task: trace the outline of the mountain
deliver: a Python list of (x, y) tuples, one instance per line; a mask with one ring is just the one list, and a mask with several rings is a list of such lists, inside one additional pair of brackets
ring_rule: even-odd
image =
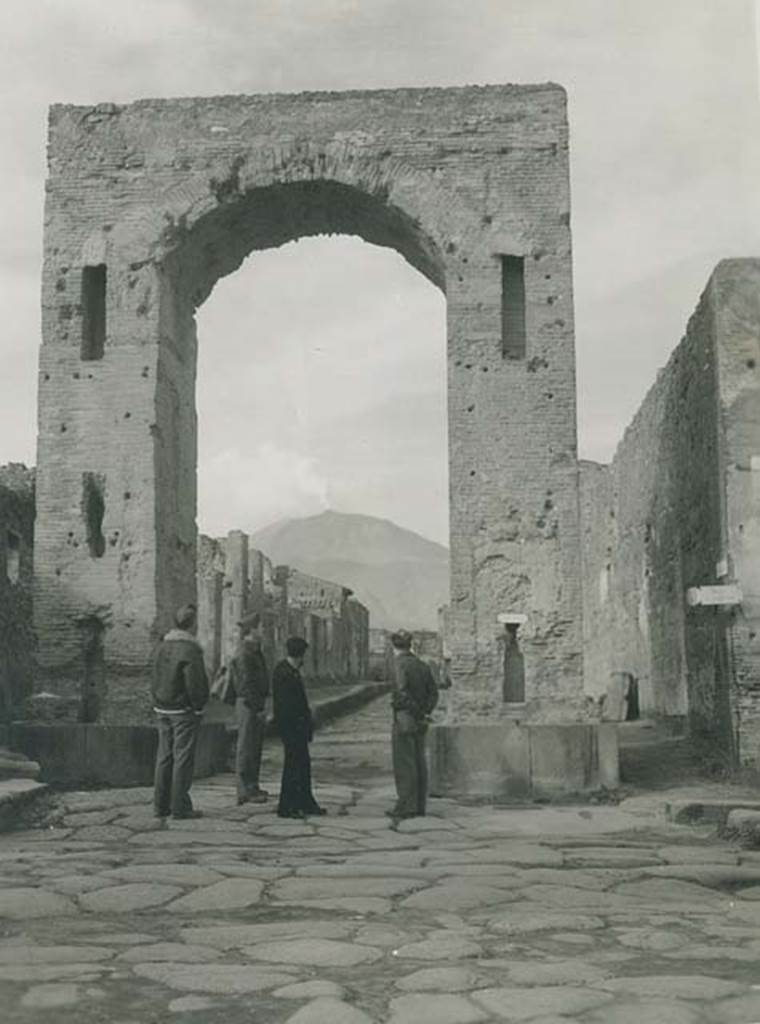
[(448, 602), (449, 582), (449, 554), (446, 548), (387, 520), (363, 515), (327, 511), (310, 517), (280, 521), (252, 534), (250, 538), (252, 546), (264, 552), (275, 565), (287, 564), (304, 572), (347, 585), (369, 610), (371, 627), (422, 629), (437, 629), (437, 608)]

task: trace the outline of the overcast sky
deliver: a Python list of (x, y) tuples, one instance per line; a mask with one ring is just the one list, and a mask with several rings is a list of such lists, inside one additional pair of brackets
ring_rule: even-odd
[[(4, 314), (0, 345), (0, 461), (34, 461), (46, 108), (51, 102), (125, 102), (142, 97), (508, 82), (559, 81), (569, 92), (580, 442), (581, 455), (606, 461), (656, 373), (678, 341), (715, 262), (726, 256), (760, 255), (760, 136), (755, 14), (751, 0), (218, 0), (32, 0), (2, 0), (0, 7), (0, 126), (5, 142), (0, 172), (0, 297)], [(284, 516), (309, 514), (328, 507), (383, 516), (445, 543), (447, 538), (443, 297), (394, 252), (344, 238), (303, 240), (250, 258), (238, 272), (220, 282), (199, 313), (200, 525), (207, 532), (256, 527)]]

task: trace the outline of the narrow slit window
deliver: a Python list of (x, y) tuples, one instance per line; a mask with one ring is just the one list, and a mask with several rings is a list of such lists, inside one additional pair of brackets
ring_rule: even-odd
[(6, 537), (6, 574), (8, 581), (12, 584), (18, 583), (20, 576), (21, 537), (14, 532), (9, 530)]
[(102, 474), (87, 473), (83, 475), (83, 486), (82, 509), (86, 530), (86, 537), (91, 557), (96, 558), (102, 557), (105, 551), (106, 544), (102, 529), (105, 512), (105, 478)]
[(501, 259), (502, 287), (502, 354), (505, 359), (523, 360), (526, 355), (525, 295), (524, 278), (524, 258), (502, 254)]
[(503, 672), (503, 702), (520, 704), (525, 702), (525, 678), (524, 657), (519, 645), (517, 635), (518, 629), (517, 625), (507, 624), (505, 632), (504, 659)]
[(84, 266), (82, 274), (82, 310), (83, 314), (81, 356), (82, 360), (98, 360), (103, 358), (106, 332), (106, 264)]

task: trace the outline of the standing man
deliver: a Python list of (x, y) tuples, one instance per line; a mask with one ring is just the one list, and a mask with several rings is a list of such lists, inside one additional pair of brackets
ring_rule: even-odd
[(385, 813), (395, 821), (426, 814), (427, 768), (425, 756), (425, 737), (429, 716), (438, 701), (438, 690), (430, 668), (411, 652), (412, 634), (404, 630), (399, 630), (390, 636), (394, 656), (395, 686), (392, 698), (393, 717), (392, 736), (392, 756), (397, 798), (394, 808)]
[(196, 743), (202, 714), (209, 697), (209, 688), (201, 647), (195, 638), (197, 611), (194, 604), (179, 608), (175, 616), (176, 628), (167, 633), (158, 647), (153, 666), (152, 693), (158, 728), (158, 746), (155, 770), (154, 815), (162, 820), (171, 814), (175, 819), (200, 818), (202, 813), (194, 809), (189, 793), (192, 784)]
[(247, 802), (260, 803), (267, 801), (269, 793), (260, 787), (259, 782), (263, 742), (266, 725), (266, 701), (269, 694), (269, 674), (261, 646), (262, 642), (261, 618), (258, 613), (244, 617), (238, 624), (241, 632), (239, 647), (231, 662), (232, 682), (236, 695), (237, 742), (235, 759), (237, 782), (237, 798), (238, 806)]
[(302, 818), (308, 815), (323, 815), (327, 811), (318, 805), (312, 793), (309, 745), (313, 737), (313, 721), (300, 671), (308, 645), (302, 637), (290, 637), (286, 643), (287, 657), (275, 667), (272, 682), (274, 724), (284, 746), (284, 759), (279, 802), (277, 812), (278, 816), (288, 818)]

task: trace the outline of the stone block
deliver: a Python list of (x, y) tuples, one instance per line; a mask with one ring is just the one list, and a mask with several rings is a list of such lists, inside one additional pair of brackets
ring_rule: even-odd
[(505, 722), (487, 726), (474, 724), (434, 726), (431, 730), (429, 748), (431, 793), (435, 795), (479, 796), (495, 799), (541, 797), (594, 790), (602, 786), (613, 788), (618, 782), (616, 731), (614, 725), (573, 723), (548, 725), (527, 725)]

